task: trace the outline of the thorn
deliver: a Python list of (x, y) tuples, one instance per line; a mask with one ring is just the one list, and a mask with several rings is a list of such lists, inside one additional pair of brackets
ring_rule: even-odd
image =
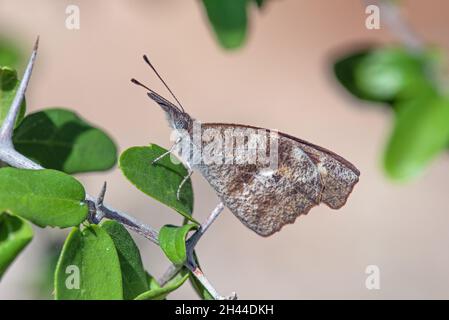
[(97, 224), (100, 222), (97, 218), (96, 216), (97, 214), (97, 209), (95, 203), (89, 200), (88, 200), (83, 201), (87, 204), (89, 213), (88, 215), (88, 219), (87, 219), (90, 223)]
[(39, 37), (37, 39), (30, 57), (26, 68), (8, 112), (6, 116), (0, 129), (0, 141), (7, 144), (9, 148), (13, 148), (12, 141), (12, 136), (14, 128), (15, 123), (19, 113), (21, 104), (24, 98), (32, 72), (36, 58), (37, 54), (37, 49), (39, 41)]
[(35, 53), (38, 49), (39, 44), (40, 36), (38, 35), (35, 42), (33, 49), (34, 52), (35, 50)]
[(105, 195), (107, 188), (107, 182), (105, 181), (103, 185), (99, 195), (97, 199), (96, 205), (99, 206), (103, 205), (103, 203)]

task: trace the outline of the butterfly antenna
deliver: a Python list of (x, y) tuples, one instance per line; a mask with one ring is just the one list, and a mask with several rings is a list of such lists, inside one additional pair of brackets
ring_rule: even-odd
[(132, 77), (131, 82), (134, 84), (144, 88), (148, 91), (151, 92), (152, 92), (154, 91), (147, 86), (143, 84), (137, 80), (133, 78)]
[(174, 99), (175, 99), (181, 109), (184, 114), (185, 112), (185, 111), (182, 105), (175, 95), (161, 76), (152, 64), (149, 59), (145, 54), (143, 57), (144, 60), (154, 72), (156, 75), (166, 88)]
[(132, 77), (131, 82), (138, 86), (143, 88), (152, 93), (157, 93), (152, 89), (151, 89), (147, 86), (145, 85), (141, 82), (140, 81), (133, 78)]

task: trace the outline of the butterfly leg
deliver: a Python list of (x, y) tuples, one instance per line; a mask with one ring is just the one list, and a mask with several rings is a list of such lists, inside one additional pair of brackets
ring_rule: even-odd
[(178, 138), (174, 144), (173, 144), (171, 148), (161, 155), (157, 157), (157, 158), (153, 160), (151, 164), (153, 165), (155, 164), (163, 158), (173, 152), (173, 151), (176, 147), (181, 141), (181, 138)]
[(178, 202), (180, 199), (180, 193), (182, 188), (185, 183), (189, 180), (193, 173), (193, 170), (188, 165), (188, 174), (184, 177), (182, 181), (178, 187), (176, 195)]

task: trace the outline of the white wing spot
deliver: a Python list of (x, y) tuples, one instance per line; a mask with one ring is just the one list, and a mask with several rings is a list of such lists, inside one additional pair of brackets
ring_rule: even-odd
[(317, 166), (318, 170), (318, 172), (319, 172), (321, 176), (326, 176), (328, 174), (327, 169), (323, 166), (322, 162), (319, 162)]

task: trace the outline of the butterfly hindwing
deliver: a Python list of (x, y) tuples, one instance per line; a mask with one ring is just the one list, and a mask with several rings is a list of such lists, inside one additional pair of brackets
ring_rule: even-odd
[[(325, 149), (285, 134), (279, 133), (277, 137), (276, 148), (269, 138), (270, 131), (265, 129), (229, 124), (202, 124), (202, 154), (206, 159), (194, 165), (211, 185), (225, 205), (249, 228), (262, 236), (268, 236), (278, 231), (286, 224), (294, 222), (299, 215), (307, 214), (310, 209), (322, 202), (335, 209), (340, 208), (345, 202), (358, 180), (359, 172), (353, 165), (337, 155)], [(248, 138), (243, 137), (248, 133), (248, 129), (265, 131), (268, 135), (264, 145), (266, 161), (270, 152), (277, 152), (275, 165), (261, 161), (245, 161), (244, 156), (255, 145), (250, 145)], [(233, 144), (224, 137), (228, 137), (231, 132)], [(223, 137), (214, 142), (213, 136)], [(244, 148), (240, 147), (237, 141), (243, 142)], [(208, 155), (215, 155), (215, 159), (208, 159)], [(221, 162), (217, 154), (223, 155)]]

